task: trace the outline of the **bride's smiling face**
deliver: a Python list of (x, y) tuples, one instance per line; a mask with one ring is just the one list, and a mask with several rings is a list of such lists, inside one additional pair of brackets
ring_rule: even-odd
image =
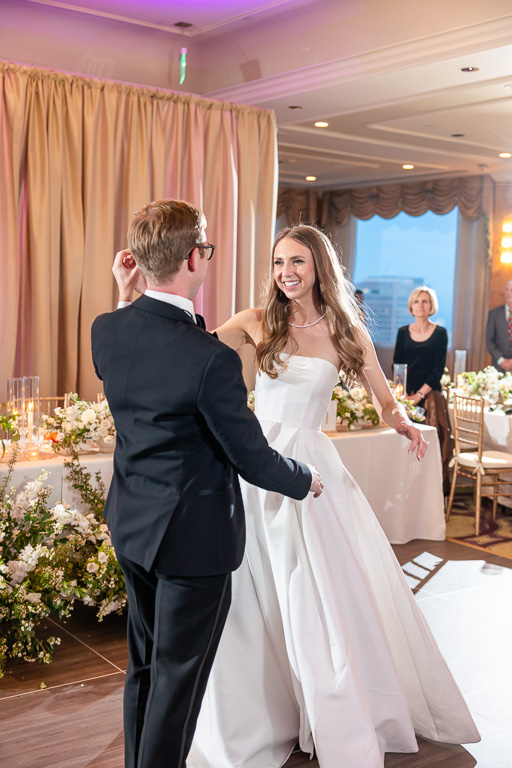
[(283, 292), (289, 300), (299, 300), (311, 295), (316, 282), (316, 275), (313, 257), (308, 247), (291, 238), (283, 238), (275, 248), (273, 260), (273, 274), (277, 285)]

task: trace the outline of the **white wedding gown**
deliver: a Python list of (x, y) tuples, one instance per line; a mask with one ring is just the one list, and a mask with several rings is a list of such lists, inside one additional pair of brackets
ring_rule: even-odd
[(283, 454), (317, 466), (326, 486), (318, 500), (310, 494), (302, 503), (243, 483), (243, 492), (248, 525), (246, 553), (242, 566), (233, 576), (233, 601), (203, 703), (194, 742), (187, 764), (190, 768), (278, 768), (284, 764), (297, 742), (305, 752), (316, 753), (321, 768), (382, 768), (385, 752), (417, 752), (414, 732), (433, 740), (460, 744), (479, 740), (479, 735), (461, 694), (433, 638), (381, 527), (356, 483), (344, 467), (331, 441), (319, 429), (338, 377), (335, 367), (323, 358), (289, 356), (287, 369), (275, 379), (259, 375), (255, 393), (256, 413), (271, 445)]

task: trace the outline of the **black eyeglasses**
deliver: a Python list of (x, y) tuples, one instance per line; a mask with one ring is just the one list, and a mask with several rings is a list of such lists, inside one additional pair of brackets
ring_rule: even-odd
[(208, 243), (206, 244), (197, 244), (188, 254), (185, 258), (186, 259), (190, 258), (190, 256), (194, 248), (198, 248), (202, 250), (207, 250), (206, 260), (209, 261), (213, 256), (215, 249), (215, 245)]

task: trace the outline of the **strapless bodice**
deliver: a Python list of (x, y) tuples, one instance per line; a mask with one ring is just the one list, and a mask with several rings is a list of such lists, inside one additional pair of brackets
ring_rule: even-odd
[(284, 357), (288, 367), (280, 373), (276, 379), (272, 379), (265, 374), (259, 374), (256, 381), (255, 394), (255, 412), (260, 421), (270, 421), (307, 429), (319, 430), (331, 398), (333, 389), (338, 381), (338, 372), (333, 364), (323, 358), (293, 355)]

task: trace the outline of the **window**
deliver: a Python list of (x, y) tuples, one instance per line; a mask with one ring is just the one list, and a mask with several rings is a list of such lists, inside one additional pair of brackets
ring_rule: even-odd
[(451, 344), (452, 317), (456, 252), (458, 208), (454, 208), (449, 214), (437, 215), (429, 211), (420, 217), (414, 217), (402, 212), (392, 219), (385, 219), (375, 216), (368, 221), (358, 220), (356, 232), (355, 267), (353, 281), (356, 287), (363, 291), (365, 301), (372, 311), (375, 322), (371, 330), (375, 343), (383, 345), (394, 345), (398, 328), (412, 321), (407, 308), (407, 299), (413, 289), (424, 284), (434, 289), (439, 301), (439, 311), (432, 320), (446, 328)]

